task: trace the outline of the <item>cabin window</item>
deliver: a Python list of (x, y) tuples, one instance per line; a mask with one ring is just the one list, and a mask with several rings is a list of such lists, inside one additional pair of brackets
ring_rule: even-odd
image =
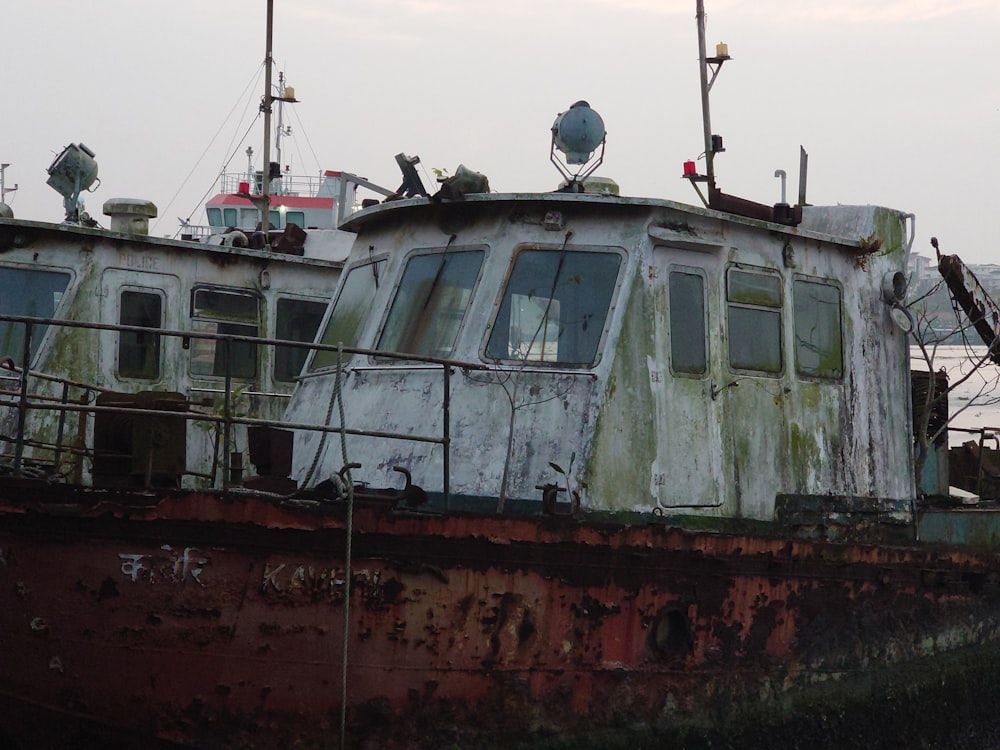
[[(70, 273), (43, 270), (0, 267), (0, 289), (4, 290), (0, 298), (0, 314), (7, 315), (53, 318), (71, 278)], [(17, 365), (22, 366), (25, 325), (18, 323), (0, 321), (0, 357), (10, 356)], [(34, 324), (32, 328), (30, 355), (35, 354), (47, 328), (45, 324)]]
[[(130, 331), (120, 331), (118, 338), (118, 373), (120, 377), (153, 380), (160, 379), (160, 356), (161, 338), (159, 334)], [(120, 308), (119, 321), (121, 325), (155, 328), (162, 328), (162, 296), (157, 293), (137, 291), (122, 291), (120, 298)]]
[(415, 255), (408, 261), (384, 326), (377, 348), (386, 351), (440, 357), (448, 357), (452, 351), (485, 255), (482, 250), (465, 250), (451, 249), (440, 253)]
[[(198, 288), (192, 291), (192, 331), (196, 333), (226, 334), (257, 337), (259, 329), (259, 298), (251, 292), (214, 288)], [(191, 373), (195, 375), (225, 376), (227, 364), (225, 355), (226, 344), (223, 340), (191, 338)], [(228, 346), (230, 376), (238, 378), (253, 378), (257, 371), (257, 345), (249, 342), (229, 341)]]
[(733, 268), (729, 270), (727, 277), (728, 331), (730, 365), (735, 369), (758, 371), (768, 373), (778, 373), (782, 370), (781, 331), (781, 278), (772, 273), (746, 271)]
[(301, 228), (305, 226), (305, 219), (304, 212), (300, 211), (288, 211), (286, 214), (286, 226), (293, 223)]
[(225, 208), (223, 211), (224, 227), (238, 227), (237, 212), (236, 208)]
[(281, 221), (281, 217), (280, 212), (275, 210), (268, 211), (268, 219), (270, 227), (279, 228), (283, 228), (284, 225)]
[[(288, 298), (281, 298), (277, 301), (276, 324), (275, 335), (278, 339), (311, 343), (314, 339), (327, 305), (323, 302)], [(300, 373), (309, 351), (307, 347), (275, 346), (274, 377), (276, 381), (290, 382), (295, 380)]]
[(696, 273), (684, 271), (672, 271), (669, 275), (669, 301), (671, 364), (674, 372), (689, 374), (705, 374), (707, 367), (705, 309), (704, 278)]
[(794, 326), (796, 369), (802, 375), (838, 379), (843, 373), (842, 329), (841, 314), (841, 294), (839, 288), (830, 284), (796, 278), (793, 284)]
[(485, 356), (496, 360), (531, 361), (585, 366), (595, 363), (623, 257), (615, 252), (525, 249), (517, 254), (486, 348)]
[(258, 227), (260, 212), (253, 208), (245, 208), (240, 210), (240, 229), (250, 232), (254, 231)]
[[(324, 329), (320, 343), (325, 345), (353, 347), (357, 345), (362, 324), (369, 318), (374, 298), (385, 273), (386, 262), (384, 259), (352, 267), (348, 272), (341, 286), (331, 314)], [(309, 369), (314, 370), (335, 366), (337, 362), (337, 352), (330, 350), (317, 350)]]
[(218, 228), (224, 227), (221, 208), (207, 208), (206, 211), (209, 225)]

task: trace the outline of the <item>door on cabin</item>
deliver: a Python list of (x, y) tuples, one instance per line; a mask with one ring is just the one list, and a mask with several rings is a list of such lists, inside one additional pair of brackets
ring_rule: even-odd
[[(180, 339), (144, 331), (102, 331), (100, 351), (101, 372), (107, 381), (98, 385), (120, 391), (161, 390), (185, 392), (187, 384), (186, 370), (182, 363)], [(179, 325), (180, 281), (175, 275), (110, 268), (103, 271), (100, 290), (102, 323), (132, 327), (177, 329)]]
[(654, 250), (650, 276), (654, 287), (655, 362), (650, 365), (651, 386), (654, 395), (657, 444), (656, 461), (652, 473), (653, 492), (664, 511), (718, 506), (725, 502), (721, 479), (723, 467), (719, 404), (716, 400), (719, 376), (713, 369), (718, 342), (713, 340), (712, 321), (715, 317), (712, 291), (719, 288), (721, 271), (712, 254), (658, 245)]

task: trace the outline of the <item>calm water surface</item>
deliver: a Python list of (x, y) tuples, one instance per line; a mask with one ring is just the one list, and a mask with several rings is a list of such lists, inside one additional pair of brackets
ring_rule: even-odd
[[(932, 368), (938, 371), (943, 367), (949, 375), (949, 383), (955, 384), (949, 400), (950, 427), (955, 428), (973, 429), (991, 428), (1000, 437), (1000, 367), (990, 362), (977, 366), (987, 350), (984, 346), (969, 347), (958, 345), (939, 347), (933, 357)], [(911, 364), (914, 369), (927, 370), (926, 362), (917, 347), (911, 347)], [(976, 436), (953, 428), (949, 439), (950, 445), (958, 445)], [(968, 374), (969, 378), (962, 382), (958, 381)]]

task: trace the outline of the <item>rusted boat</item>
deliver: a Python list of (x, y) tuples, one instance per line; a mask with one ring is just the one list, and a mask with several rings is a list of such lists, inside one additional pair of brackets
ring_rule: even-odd
[[(708, 188), (706, 207), (622, 196), (592, 174), (605, 142), (601, 117), (582, 101), (556, 118), (551, 145), (565, 188), (549, 194), (490, 194), (482, 177), (464, 169), (437, 194), (362, 209), (342, 226), (357, 238), (282, 420), (251, 418), (234, 408), (233, 358), (222, 358), (222, 410), (206, 414), (179, 394), (150, 393), (141, 402), (78, 404), (43, 398), (28, 367), (8, 398), (0, 494), (1, 727), (9, 739), (76, 746), (440, 748), (581, 747), (989, 747), (997, 739), (995, 671), (1000, 664), (1000, 561), (995, 508), (932, 507), (917, 491), (904, 269), (913, 236), (912, 216), (875, 206), (762, 206), (723, 195), (709, 174), (685, 167), (686, 177)], [(221, 488), (163, 486), (154, 470), (195, 425), (208, 423), (225, 437)], [(231, 333), (149, 328), (126, 330), (194, 346), (199, 339), (269, 349), (291, 343)], [(81, 420), (73, 440), (38, 441), (24, 427), (42, 410)], [(60, 450), (109, 468), (76, 478), (53, 471)], [(700, 34), (703, 69), (729, 59), (724, 48), (708, 59)], [(98, 438), (124, 431), (134, 438), (126, 448)], [(5, 316), (8, 326), (35, 325), (34, 320)], [(706, 149), (722, 148), (706, 127)], [(48, 320), (50, 334), (73, 322)]]

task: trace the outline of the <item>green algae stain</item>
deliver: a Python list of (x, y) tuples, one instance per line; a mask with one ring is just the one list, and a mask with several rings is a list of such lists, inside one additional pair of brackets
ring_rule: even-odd
[(633, 279), (629, 303), (617, 345), (614, 349), (614, 360), (598, 413), (590, 459), (585, 472), (594, 506), (603, 509), (613, 508), (623, 502), (649, 496), (649, 468), (656, 458), (656, 440), (655, 409), (647, 363), (653, 340), (653, 316), (649, 294), (637, 274)]
[(807, 475), (810, 467), (816, 464), (821, 452), (814, 435), (809, 431), (802, 429), (799, 424), (793, 422), (790, 426), (790, 453), (792, 461), (793, 473), (794, 477), (803, 477)]

